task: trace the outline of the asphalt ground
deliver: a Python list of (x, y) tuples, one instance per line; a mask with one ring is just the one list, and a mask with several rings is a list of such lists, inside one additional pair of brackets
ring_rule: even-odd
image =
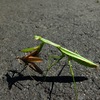
[[(24, 56), (24, 54), (19, 51), (24, 48), (36, 46), (41, 42), (34, 40), (34, 35), (39, 35), (56, 43), (57, 43), (66, 48), (73, 51), (76, 51), (83, 56), (91, 60), (96, 63), (100, 64), (100, 3), (95, 0), (0, 0), (0, 100), (75, 100), (75, 92), (73, 87), (73, 83), (72, 79), (67, 62), (67, 57), (62, 59), (59, 63), (51, 68), (47, 75), (46, 79), (36, 72), (29, 68), (20, 73), (20, 71), (24, 68), (24, 64), (20, 65), (16, 58), (18, 56)], [(72, 61), (75, 77), (77, 88), (78, 100), (100, 100), (100, 70), (92, 69), (93, 68), (88, 68), (73, 61)], [(40, 55), (44, 62), (36, 64), (43, 70), (44, 73), (47, 68), (49, 56), (54, 55), (60, 55), (59, 51), (53, 47), (49, 45), (45, 45), (40, 53)]]

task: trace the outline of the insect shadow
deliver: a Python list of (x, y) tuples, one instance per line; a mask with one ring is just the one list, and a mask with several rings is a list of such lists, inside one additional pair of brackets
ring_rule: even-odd
[[(6, 77), (7, 83), (8, 81), (8, 85), (9, 91), (11, 89), (13, 85), (17, 86), (16, 85), (15, 83), (19, 83), (21, 81), (32, 80), (33, 81), (34, 80), (38, 82), (48, 82), (55, 83), (53, 82), (58, 83), (69, 83), (73, 82), (72, 76), (29, 76), (31, 75), (25, 76), (15, 70), (9, 70), (9, 72), (5, 75)], [(81, 82), (85, 80), (88, 80), (88, 78), (83, 76), (75, 76), (74, 79), (75, 77), (75, 82)], [(12, 77), (9, 73), (10, 72), (11, 73), (13, 73)], [(17, 74), (17, 76), (14, 76), (14, 74)]]

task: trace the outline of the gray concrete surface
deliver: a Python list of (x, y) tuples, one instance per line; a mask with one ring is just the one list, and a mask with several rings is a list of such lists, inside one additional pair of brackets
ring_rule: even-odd
[[(25, 55), (19, 51), (20, 49), (37, 45), (39, 43), (33, 39), (34, 35), (40, 35), (69, 49), (73, 51), (77, 50), (80, 54), (89, 59), (97, 63), (100, 63), (100, 3), (97, 3), (96, 0), (0, 0), (0, 100), (75, 100), (75, 95), (72, 80), (70, 76), (69, 69), (68, 65), (64, 66), (67, 58), (62, 59), (62, 61), (51, 69), (48, 73), (48, 76), (44, 83), (43, 77), (37, 73), (31, 70), (24, 70), (20, 75), (16, 74), (13, 78), (9, 77), (13, 74), (7, 70), (17, 71), (19, 72), (23, 67), (23, 65), (20, 65), (18, 61), (16, 60), (16, 56), (20, 56)], [(73, 67), (75, 75), (78, 93), (78, 100), (100, 100), (100, 70), (98, 70), (87, 68), (77, 63), (73, 62)], [(55, 54), (59, 54), (55, 48), (51, 46), (46, 45), (41, 52), (40, 56), (44, 59), (43, 63), (40, 63), (39, 66), (44, 71), (47, 67), (47, 63), (48, 55)], [(62, 67), (64, 67), (61, 73), (59, 77), (58, 75)], [(30, 79), (30, 75), (33, 75), (34, 80)]]

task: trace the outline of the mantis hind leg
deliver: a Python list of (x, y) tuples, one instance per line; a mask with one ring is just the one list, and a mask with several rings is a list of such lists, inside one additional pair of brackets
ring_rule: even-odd
[(78, 100), (78, 93), (75, 80), (74, 73), (71, 62), (72, 59), (69, 57), (68, 58), (68, 64), (70, 68), (70, 73), (71, 73), (74, 85), (74, 89), (76, 98), (76, 100)]

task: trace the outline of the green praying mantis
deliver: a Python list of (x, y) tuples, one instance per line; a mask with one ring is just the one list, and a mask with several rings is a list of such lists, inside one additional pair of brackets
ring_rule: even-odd
[(89, 60), (77, 53), (71, 51), (61, 46), (60, 45), (53, 42), (51, 42), (51, 41), (41, 37), (42, 36), (37, 36), (33, 37), (37, 40), (40, 40), (42, 42), (39, 46), (28, 48), (21, 50), (23, 52), (30, 52), (34, 50), (37, 50), (39, 48), (41, 49), (39, 50), (40, 52), (43, 46), (43, 44), (49, 44), (55, 47), (61, 52), (63, 56), (67, 55), (69, 59), (70, 57), (70, 60), (73, 60), (85, 66), (93, 68), (98, 68), (99, 66), (99, 65)]
[(59, 45), (48, 40), (43, 38), (40, 36), (35, 36), (35, 39), (38, 40), (42, 41), (44, 43), (49, 44), (55, 47), (59, 50), (60, 50), (62, 54), (67, 55), (70, 59), (75, 61), (83, 65), (93, 68), (98, 68), (98, 65), (87, 59), (78, 54), (71, 51)]
[(41, 44), (35, 47), (34, 47), (23, 49), (20, 51), (27, 53), (25, 52), (38, 51), (38, 53), (39, 53), (44, 45), (44, 44), (48, 44), (53, 46), (57, 48), (61, 53), (62, 55), (58, 58), (56, 62), (55, 62), (49, 66), (48, 70), (49, 72), (50, 68), (60, 61), (63, 57), (67, 56), (68, 58), (68, 64), (70, 68), (70, 72), (72, 76), (73, 79), (75, 92), (76, 96), (76, 100), (78, 100), (78, 96), (76, 87), (76, 83), (74, 77), (74, 73), (72, 67), (71, 60), (73, 60), (82, 65), (87, 66), (85, 67), (95, 68), (99, 68), (99, 65), (89, 60), (77, 53), (71, 51), (65, 48), (60, 45), (55, 43), (40, 36), (35, 35), (37, 36), (33, 37), (37, 40), (40, 40), (41, 42)]

